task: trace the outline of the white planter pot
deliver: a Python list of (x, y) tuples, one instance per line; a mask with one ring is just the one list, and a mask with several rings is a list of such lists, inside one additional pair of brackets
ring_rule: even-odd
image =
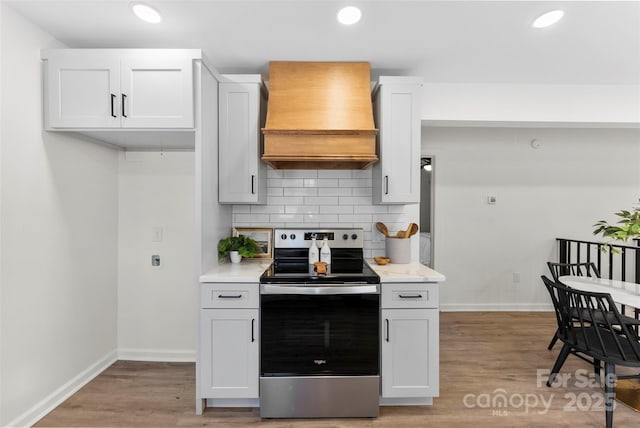
[(242, 258), (242, 256), (237, 252), (239, 251), (230, 251), (229, 256), (230, 254), (230, 259), (232, 263), (240, 263)]

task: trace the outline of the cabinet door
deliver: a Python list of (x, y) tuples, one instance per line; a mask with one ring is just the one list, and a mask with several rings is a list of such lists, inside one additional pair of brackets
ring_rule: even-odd
[(264, 203), (266, 196), (266, 181), (264, 164), (260, 161), (261, 142), (260, 123), (261, 118), (260, 85), (253, 83), (221, 83), (219, 91), (219, 203)]
[(121, 103), (122, 128), (194, 128), (193, 67), (191, 58), (176, 56), (171, 56), (160, 53), (155, 56), (124, 56), (121, 62), (121, 91), (119, 95)]
[(381, 311), (382, 315), (381, 357), (382, 397), (428, 397), (439, 396), (439, 318), (437, 309), (386, 309)]
[(57, 56), (50, 58), (46, 65), (46, 78), (47, 104), (46, 113), (48, 117), (47, 124), (48, 128), (116, 128), (120, 126), (120, 117), (118, 113), (120, 106), (120, 65), (118, 59), (106, 55), (102, 57), (90, 56), (84, 58)]
[(376, 104), (377, 124), (379, 128), (379, 150), (380, 162), (373, 167), (374, 193), (374, 202), (381, 204), (396, 204), (419, 203), (420, 195), (420, 85), (412, 84), (391, 83), (393, 84), (382, 84), (379, 90)]
[(258, 309), (201, 309), (200, 314), (201, 329), (200, 342), (201, 391), (203, 398), (257, 398), (259, 394), (259, 328)]

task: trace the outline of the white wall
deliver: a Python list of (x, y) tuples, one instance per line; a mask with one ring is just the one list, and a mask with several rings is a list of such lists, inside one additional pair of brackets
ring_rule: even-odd
[[(392, 232), (406, 229), (410, 222), (419, 223), (419, 204), (405, 205), (372, 205), (372, 168), (363, 170), (277, 170), (268, 168), (267, 205), (233, 205), (233, 225), (239, 227), (356, 227), (364, 229), (364, 257), (370, 260), (373, 256), (385, 254), (385, 244), (383, 235), (376, 230), (374, 224), (379, 221), (385, 223)], [(412, 259), (417, 261), (419, 257), (418, 239), (417, 235), (412, 238)]]
[(60, 46), (57, 42), (2, 3), (1, 12), (1, 140), (2, 161), (1, 172), (0, 253), (2, 300), (0, 329), (1, 377), (0, 425), (22, 425), (32, 422), (48, 410), (62, 396), (72, 391), (114, 359), (116, 346), (116, 309), (117, 157), (114, 151), (67, 135), (42, 132), (42, 115), (40, 48)]
[[(618, 129), (423, 128), (422, 153), (435, 155), (435, 269), (446, 275), (447, 280), (441, 288), (441, 306), (444, 310), (523, 309), (550, 308), (548, 297), (539, 277), (548, 273), (545, 262), (556, 258), (555, 237), (591, 239), (592, 224), (603, 218), (613, 220), (613, 211), (633, 206), (640, 196), (640, 129)], [(488, 205), (485, 198), (494, 194), (497, 198), (496, 205)], [(513, 272), (520, 272), (520, 283), (514, 285)], [(541, 145), (536, 149), (530, 147), (530, 141), (535, 138)]]
[[(122, 152), (119, 157), (118, 250), (118, 346), (120, 359), (193, 361), (195, 357), (195, 343), (197, 306), (197, 268), (194, 219), (194, 152)], [(161, 267), (151, 266), (151, 255), (161, 255)], [(154, 228), (160, 228), (162, 232), (161, 243), (153, 235)]]
[(640, 127), (640, 85), (552, 85), (528, 84), (424, 83), (422, 117), (423, 121), (436, 123), (448, 121), (514, 123), (522, 122), (559, 124), (568, 123), (589, 127), (595, 124), (610, 124), (620, 127), (625, 126)]

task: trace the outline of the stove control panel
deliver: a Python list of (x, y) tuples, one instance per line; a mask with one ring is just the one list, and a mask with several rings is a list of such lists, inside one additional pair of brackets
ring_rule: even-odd
[(298, 228), (294, 229), (284, 228), (278, 228), (274, 230), (274, 248), (309, 248), (313, 236), (316, 237), (318, 247), (321, 247), (324, 237), (328, 238), (330, 248), (363, 248), (364, 233), (361, 228), (334, 228), (328, 229), (314, 228), (304, 229)]

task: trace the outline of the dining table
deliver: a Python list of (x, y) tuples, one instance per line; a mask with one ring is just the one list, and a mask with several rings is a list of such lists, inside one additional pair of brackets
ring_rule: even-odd
[(559, 281), (566, 286), (583, 291), (605, 293), (609, 293), (614, 301), (617, 303), (635, 308), (640, 308), (640, 284), (633, 282), (628, 282), (619, 280), (594, 277), (580, 276), (560, 276)]
[[(640, 307), (640, 284), (636, 283), (604, 278), (580, 276), (560, 276), (559, 281), (569, 287), (583, 291), (609, 293), (614, 301), (619, 304), (629, 306), (639, 310)], [(639, 412), (640, 412), (640, 379), (635, 378), (619, 378), (616, 382), (616, 399), (621, 402)]]

